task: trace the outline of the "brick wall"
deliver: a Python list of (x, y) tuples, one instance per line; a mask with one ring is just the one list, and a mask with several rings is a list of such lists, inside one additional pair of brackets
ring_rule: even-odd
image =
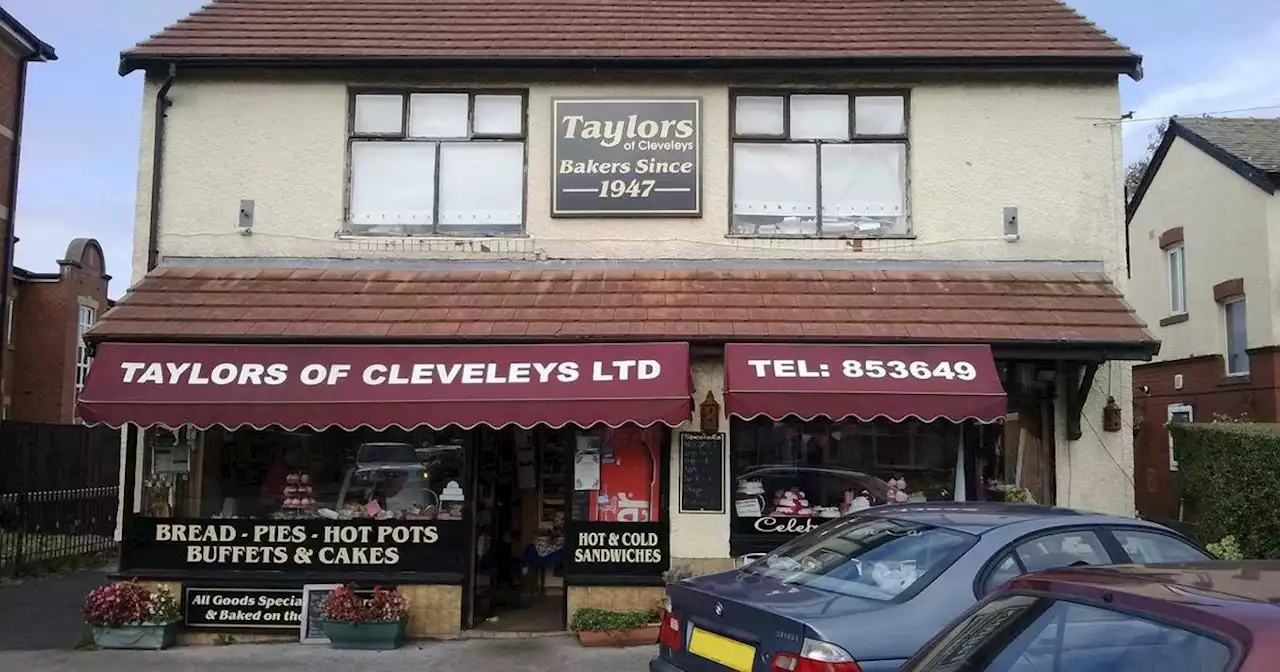
[[(10, 223), (10, 214), (11, 197), (9, 183), (14, 170), (13, 155), (14, 139), (10, 137), (16, 125), (18, 111), (22, 104), (20, 97), (20, 73), (23, 66), (21, 60), (5, 49), (0, 49), (0, 126), (7, 130), (0, 132), (0, 283), (13, 283), (3, 271), (6, 267), (6, 258), (9, 253), (9, 240), (13, 233)], [(0, 322), (0, 371), (0, 408), (4, 407), (4, 399), (12, 396), (13, 379), (10, 354), (4, 344), (4, 324)], [(6, 292), (0, 292), (0, 297), (5, 296)]]
[[(1142, 365), (1133, 367), (1135, 417), (1141, 421), (1139, 434), (1135, 440), (1135, 499), (1140, 515), (1176, 519), (1179, 514), (1179, 501), (1169, 461), (1167, 423), (1169, 406), (1183, 404), (1192, 407), (1193, 422), (1211, 422), (1215, 415), (1237, 416), (1247, 414), (1251, 420), (1275, 423), (1280, 416), (1280, 347), (1249, 350), (1251, 372), (1249, 376), (1226, 378), (1223, 358), (1219, 355), (1197, 357)], [(1175, 389), (1175, 377), (1182, 375), (1182, 389)]]
[(75, 419), (75, 390), (79, 308), (82, 304), (93, 306), (99, 318), (106, 309), (108, 280), (99, 246), (94, 241), (76, 240), (69, 249), (67, 258), (60, 262), (60, 279), (56, 282), (20, 283), (14, 329), (16, 337), (10, 361), (13, 369), (10, 414), (11, 419), (33, 422), (69, 423)]

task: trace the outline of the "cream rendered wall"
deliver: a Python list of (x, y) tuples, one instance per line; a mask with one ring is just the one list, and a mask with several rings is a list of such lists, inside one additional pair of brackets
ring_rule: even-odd
[[(529, 88), (527, 238), (487, 240), (485, 253), (469, 240), (339, 237), (343, 215), (348, 84), (379, 84), (369, 78), (323, 80), (290, 74), (243, 79), (180, 73), (170, 92), (159, 245), (162, 257), (295, 257), (363, 259), (568, 259), (1047, 260), (1100, 262), (1122, 291), (1125, 285), (1118, 90), (1116, 80), (1008, 81), (993, 82), (901, 81), (879, 85), (910, 89), (909, 205), (915, 239), (868, 241), (859, 252), (845, 241), (729, 239), (728, 228), (729, 83), (681, 83), (675, 76), (663, 83), (606, 83), (494, 82), (489, 86)], [(698, 96), (702, 97), (703, 215), (700, 219), (550, 219), (551, 98), (589, 95)], [(1060, 403), (1057, 436), (1059, 503), (1116, 513), (1133, 513), (1131, 432), (1099, 433), (1087, 426), (1081, 441), (1066, 442)], [(681, 514), (672, 506), (672, 554), (676, 558), (724, 558), (728, 553), (728, 514)], [(133, 282), (144, 272), (149, 211), (154, 98), (160, 80), (150, 79), (144, 87)], [(1132, 426), (1128, 363), (1113, 363), (1097, 378), (1085, 414), (1097, 428), (1109, 388)], [(722, 391), (722, 362), (695, 364), (697, 399)], [(239, 200), (255, 200), (255, 232), (247, 237), (236, 229)], [(1021, 238), (1011, 243), (1003, 237), (1002, 207), (1018, 207)], [(459, 84), (403, 74), (394, 84), (443, 88)], [(678, 497), (678, 469), (673, 469), (672, 497)]]
[[(1237, 277), (1243, 277), (1247, 302), (1247, 335), (1250, 348), (1277, 344), (1274, 319), (1280, 319), (1279, 298), (1271, 289), (1280, 259), (1280, 250), (1272, 251), (1280, 242), (1268, 226), (1269, 202), (1276, 199), (1179, 137), (1173, 143), (1129, 225), (1132, 277), (1126, 295), (1163, 347), (1155, 361), (1175, 360), (1195, 356), (1225, 353), (1225, 325), (1221, 306), (1213, 299), (1213, 285)], [(1184, 231), (1188, 321), (1161, 327), (1158, 321), (1169, 316), (1169, 283), (1165, 255), (1157, 240), (1162, 232), (1181, 225)], [(1280, 208), (1270, 207), (1276, 225), (1280, 226)]]
[[(170, 93), (159, 246), (162, 256), (205, 257), (655, 259), (701, 258), (1078, 260), (1103, 261), (1110, 276), (1123, 283), (1122, 201), (1119, 189), (1118, 93), (1115, 80), (972, 83), (946, 81), (894, 82), (910, 88), (910, 207), (915, 239), (870, 241), (859, 252), (844, 241), (728, 239), (728, 84), (587, 84), (495, 82), (492, 86), (529, 88), (527, 238), (491, 241), (488, 254), (420, 238), (338, 237), (343, 217), (348, 83), (373, 84), (368, 78), (348, 81), (289, 78), (242, 80), (180, 74)], [(550, 219), (551, 98), (584, 95), (699, 96), (703, 99), (703, 217), (699, 219)], [(142, 272), (149, 207), (152, 107), (158, 80), (145, 85), (134, 267), (136, 280)], [(242, 197), (256, 201), (255, 224), (251, 237), (237, 231), (237, 208)], [(1007, 243), (1002, 234), (1002, 207), (1019, 207), (1021, 240)], [(423, 78), (396, 82), (425, 87), (458, 85)]]
[[(693, 419), (683, 425), (672, 430), (669, 511), (671, 532), (670, 549), (673, 567), (682, 561), (729, 558), (730, 509), (733, 493), (730, 470), (729, 420), (725, 414), (723, 393), (724, 373), (723, 359), (695, 359), (692, 363), (695, 409)], [(726, 489), (725, 511), (721, 513), (679, 513), (679, 497), (681, 481), (679, 432), (699, 432), (697, 405), (705, 399), (708, 392), (713, 393), (721, 408), (720, 429), (726, 436), (726, 452), (724, 462)]]

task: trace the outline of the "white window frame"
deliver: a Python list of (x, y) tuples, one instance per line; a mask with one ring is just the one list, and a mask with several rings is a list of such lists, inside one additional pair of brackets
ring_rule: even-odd
[(12, 347), (15, 342), (14, 325), (15, 321), (16, 301), (16, 296), (10, 295), (7, 299), (6, 307), (5, 342), (5, 347)]
[[(1184, 315), (1188, 313), (1187, 304), (1186, 258), (1184, 244), (1180, 242), (1173, 245), (1165, 250), (1166, 269), (1166, 276), (1168, 284), (1169, 310), (1169, 316)], [(1175, 283), (1175, 268), (1177, 279)]]
[[(774, 144), (813, 146), (817, 165), (814, 233), (797, 233), (746, 231), (735, 225), (734, 203), (736, 198), (734, 180), (730, 180), (730, 201), (728, 230), (730, 236), (746, 238), (814, 238), (845, 239), (910, 238), (914, 236), (910, 208), (910, 167), (911, 163), (910, 130), (910, 91), (901, 89), (882, 90), (736, 89), (731, 92), (730, 119), (730, 176), (737, 169), (734, 165), (737, 145)], [(855, 146), (872, 144), (890, 144), (903, 146), (901, 231), (856, 233), (826, 233), (823, 229), (822, 163), (824, 146)], [(813, 139), (792, 137), (791, 96), (848, 96), (848, 139)], [(781, 134), (751, 133), (739, 133), (737, 129), (737, 107), (739, 98), (755, 98), (760, 97), (777, 97), (782, 99), (783, 123)], [(889, 97), (902, 98), (902, 133), (891, 134), (860, 133), (857, 127), (857, 98)]]
[(77, 324), (76, 366), (75, 373), (75, 390), (78, 395), (82, 390), (93, 358), (89, 354), (89, 350), (85, 338), (86, 333), (96, 324), (97, 312), (93, 306), (81, 304), (78, 307)]
[[(1251, 368), (1247, 350), (1248, 348), (1247, 309), (1246, 297), (1242, 295), (1228, 299), (1222, 302), (1222, 320), (1224, 339), (1224, 356), (1227, 377), (1248, 376)], [(1244, 304), (1244, 321), (1245, 325), (1244, 342), (1245, 351), (1243, 353), (1244, 369), (1232, 371), (1230, 346), (1231, 342), (1231, 326), (1229, 317), (1228, 308), (1236, 304)]]
[[(342, 235), (376, 236), (380, 235), (403, 236), (474, 236), (523, 235), (527, 222), (528, 90), (478, 88), (474, 89), (353, 89), (349, 91), (346, 192)], [(352, 189), (354, 172), (353, 147), (356, 142), (426, 143), (436, 146), (433, 194), (432, 222), (428, 225), (404, 224), (377, 225), (353, 222)], [(520, 212), (518, 224), (492, 224), (440, 225), (441, 200), (440, 175), (442, 149), (446, 144), (487, 143), (518, 143), (522, 150)], [(466, 135), (458, 137), (420, 137), (412, 135), (410, 127), (411, 97), (416, 94), (451, 94), (466, 95), (468, 110)], [(360, 133), (356, 129), (356, 115), (357, 97), (366, 96), (402, 96), (401, 129), (397, 132)], [(520, 96), (520, 130), (515, 133), (483, 133), (475, 130), (476, 100), (478, 96)]]
[(1173, 424), (1174, 417), (1179, 414), (1185, 413), (1187, 417), (1186, 423), (1194, 422), (1194, 415), (1192, 406), (1184, 403), (1176, 403), (1167, 406), (1166, 432), (1168, 444), (1169, 465), (1169, 469), (1172, 473), (1178, 471), (1178, 464), (1175, 458), (1173, 437), (1172, 439), (1172, 433), (1168, 431), (1168, 425)]

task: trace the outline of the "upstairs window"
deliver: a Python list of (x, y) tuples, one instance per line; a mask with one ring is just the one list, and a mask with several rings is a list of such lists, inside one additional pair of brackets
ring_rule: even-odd
[(888, 93), (766, 93), (740, 93), (733, 96), (732, 201), (730, 234), (752, 236), (801, 236), (847, 238), (910, 234), (907, 207), (907, 104), (905, 95)]
[(356, 93), (353, 97), (349, 152), (349, 191), (346, 229), (348, 233), (396, 235), (499, 235), (523, 231), (524, 205), (526, 115), (524, 93), (481, 91), (477, 92), (426, 92)]
[(1169, 309), (1170, 315), (1180, 315), (1187, 313), (1186, 296), (1186, 284), (1185, 251), (1183, 244), (1178, 244), (1165, 249), (1169, 286)]
[(92, 361), (85, 339), (86, 333), (91, 329), (96, 321), (96, 310), (89, 306), (80, 305), (78, 313), (78, 320), (76, 358), (76, 369), (75, 388), (77, 395), (82, 390)]

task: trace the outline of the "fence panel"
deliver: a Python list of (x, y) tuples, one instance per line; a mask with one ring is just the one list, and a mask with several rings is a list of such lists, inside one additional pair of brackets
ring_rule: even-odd
[(113, 550), (119, 487), (119, 432), (108, 428), (5, 421), (0, 424), (0, 575), (13, 575), (31, 572), (50, 564)]

